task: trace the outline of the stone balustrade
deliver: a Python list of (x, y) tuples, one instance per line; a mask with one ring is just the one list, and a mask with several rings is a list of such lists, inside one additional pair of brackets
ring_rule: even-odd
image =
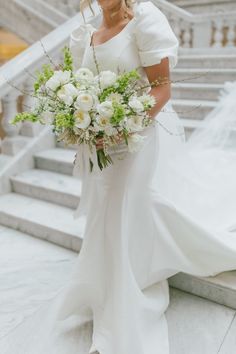
[(215, 47), (217, 48), (236, 47), (236, 11), (207, 14), (193, 14), (170, 3), (165, 0), (153, 0), (152, 2), (161, 10), (166, 14), (180, 42), (180, 45), (184, 48), (204, 48)]

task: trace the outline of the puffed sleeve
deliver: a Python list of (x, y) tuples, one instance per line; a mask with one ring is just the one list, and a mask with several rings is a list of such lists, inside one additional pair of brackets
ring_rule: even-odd
[(82, 62), (86, 44), (87, 44), (93, 30), (93, 26), (90, 24), (82, 24), (70, 34), (69, 43), (69, 47), (71, 51), (73, 59), (74, 69), (76, 70), (80, 67)]
[(166, 17), (152, 2), (148, 1), (149, 2), (140, 3), (137, 10), (136, 15), (136, 20), (135, 33), (136, 41), (141, 62), (143, 67), (151, 66), (160, 63), (162, 59), (169, 57), (170, 68), (172, 68), (177, 64), (178, 58), (178, 47), (179, 43), (174, 33), (171, 28), (169, 23)]

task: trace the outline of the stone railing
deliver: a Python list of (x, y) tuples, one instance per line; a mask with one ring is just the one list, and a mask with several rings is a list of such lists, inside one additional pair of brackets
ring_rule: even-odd
[(236, 48), (236, 11), (220, 13), (204, 14), (193, 14), (170, 3), (165, 0), (151, 0), (155, 5), (166, 14), (180, 42), (180, 45), (185, 48), (210, 48), (208, 47), (224, 48), (229, 47)]
[(56, 63), (61, 57), (62, 53), (62, 49), (68, 42), (70, 33), (83, 21), (81, 15), (79, 14), (66, 22), (37, 42), (13, 59), (0, 67), (0, 96), (2, 111), (1, 127), (5, 136), (1, 145), (1, 153), (8, 155), (14, 155), (29, 142), (29, 138), (37, 135), (40, 128), (33, 124), (27, 122), (13, 126), (10, 121), (22, 107), (25, 111), (34, 104), (34, 100), (30, 94), (32, 91), (35, 71), (40, 68), (45, 63), (49, 62), (48, 56)]

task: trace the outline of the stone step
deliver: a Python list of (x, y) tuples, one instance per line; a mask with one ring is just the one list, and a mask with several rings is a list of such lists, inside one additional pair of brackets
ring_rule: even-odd
[(225, 81), (236, 81), (236, 69), (180, 69), (176, 68), (178, 69), (174, 69), (171, 75), (172, 82), (175, 83), (176, 81), (179, 83), (203, 83), (212, 84), (216, 83), (220, 84), (224, 84)]
[(199, 120), (204, 119), (215, 107), (217, 102), (211, 101), (194, 100), (172, 99), (171, 101), (174, 109), (181, 118), (186, 118), (190, 119)]
[(186, 138), (187, 141), (189, 137), (190, 137), (194, 130), (202, 126), (203, 121), (201, 120), (195, 120), (187, 118), (182, 118), (181, 120), (184, 126)]
[(198, 277), (192, 276), (188, 274), (183, 273), (179, 273), (172, 277), (168, 279), (170, 286), (207, 299), (234, 309), (236, 309), (236, 271), (230, 271), (221, 273), (214, 277)]
[(76, 208), (79, 202), (79, 198), (81, 194), (81, 181), (73, 177), (58, 173), (44, 170), (36, 169), (32, 169), (11, 177), (12, 187), (14, 192), (31, 197), (47, 201), (71, 208)]
[(56, 141), (56, 146), (60, 148), (64, 148), (68, 149), (68, 148), (73, 150), (77, 150), (77, 145), (67, 145), (62, 141), (58, 142), (60, 141)]
[(81, 246), (83, 228), (84, 226), (81, 220), (73, 218), (73, 209), (61, 206), (55, 204), (21, 195), (16, 193), (10, 193), (0, 196), (0, 224), (45, 240), (74, 251), (79, 251)]
[(236, 69), (236, 55), (218, 55), (220, 54), (212, 55), (207, 55), (201, 54), (203, 55), (180, 55), (178, 63), (177, 68), (184, 68), (186, 69), (191, 68), (195, 69), (198, 68), (203, 69), (203, 68), (207, 69), (211, 68), (220, 69)]
[(68, 175), (71, 175), (73, 170), (73, 163), (75, 156), (75, 151), (71, 149), (60, 148), (56, 147), (58, 148), (55, 148), (39, 152), (34, 155), (35, 159), (35, 164), (36, 168), (51, 171), (60, 173)]
[(220, 95), (220, 91), (223, 89), (224, 85), (216, 84), (209, 84), (189, 83), (177, 83), (172, 85), (172, 95), (173, 99), (188, 99), (192, 100), (194, 99), (201, 100), (218, 101), (219, 95)]

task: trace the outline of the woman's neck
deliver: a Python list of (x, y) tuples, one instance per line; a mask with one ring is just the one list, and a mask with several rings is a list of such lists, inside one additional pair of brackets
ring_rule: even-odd
[[(120, 6), (110, 10), (112, 9), (107, 10), (103, 10), (103, 25), (105, 28), (109, 28), (114, 27), (119, 23), (123, 21), (127, 17), (127, 18), (131, 16), (129, 15), (127, 16), (127, 11), (121, 6)], [(116, 13), (112, 16), (111, 15), (112, 13)]]

